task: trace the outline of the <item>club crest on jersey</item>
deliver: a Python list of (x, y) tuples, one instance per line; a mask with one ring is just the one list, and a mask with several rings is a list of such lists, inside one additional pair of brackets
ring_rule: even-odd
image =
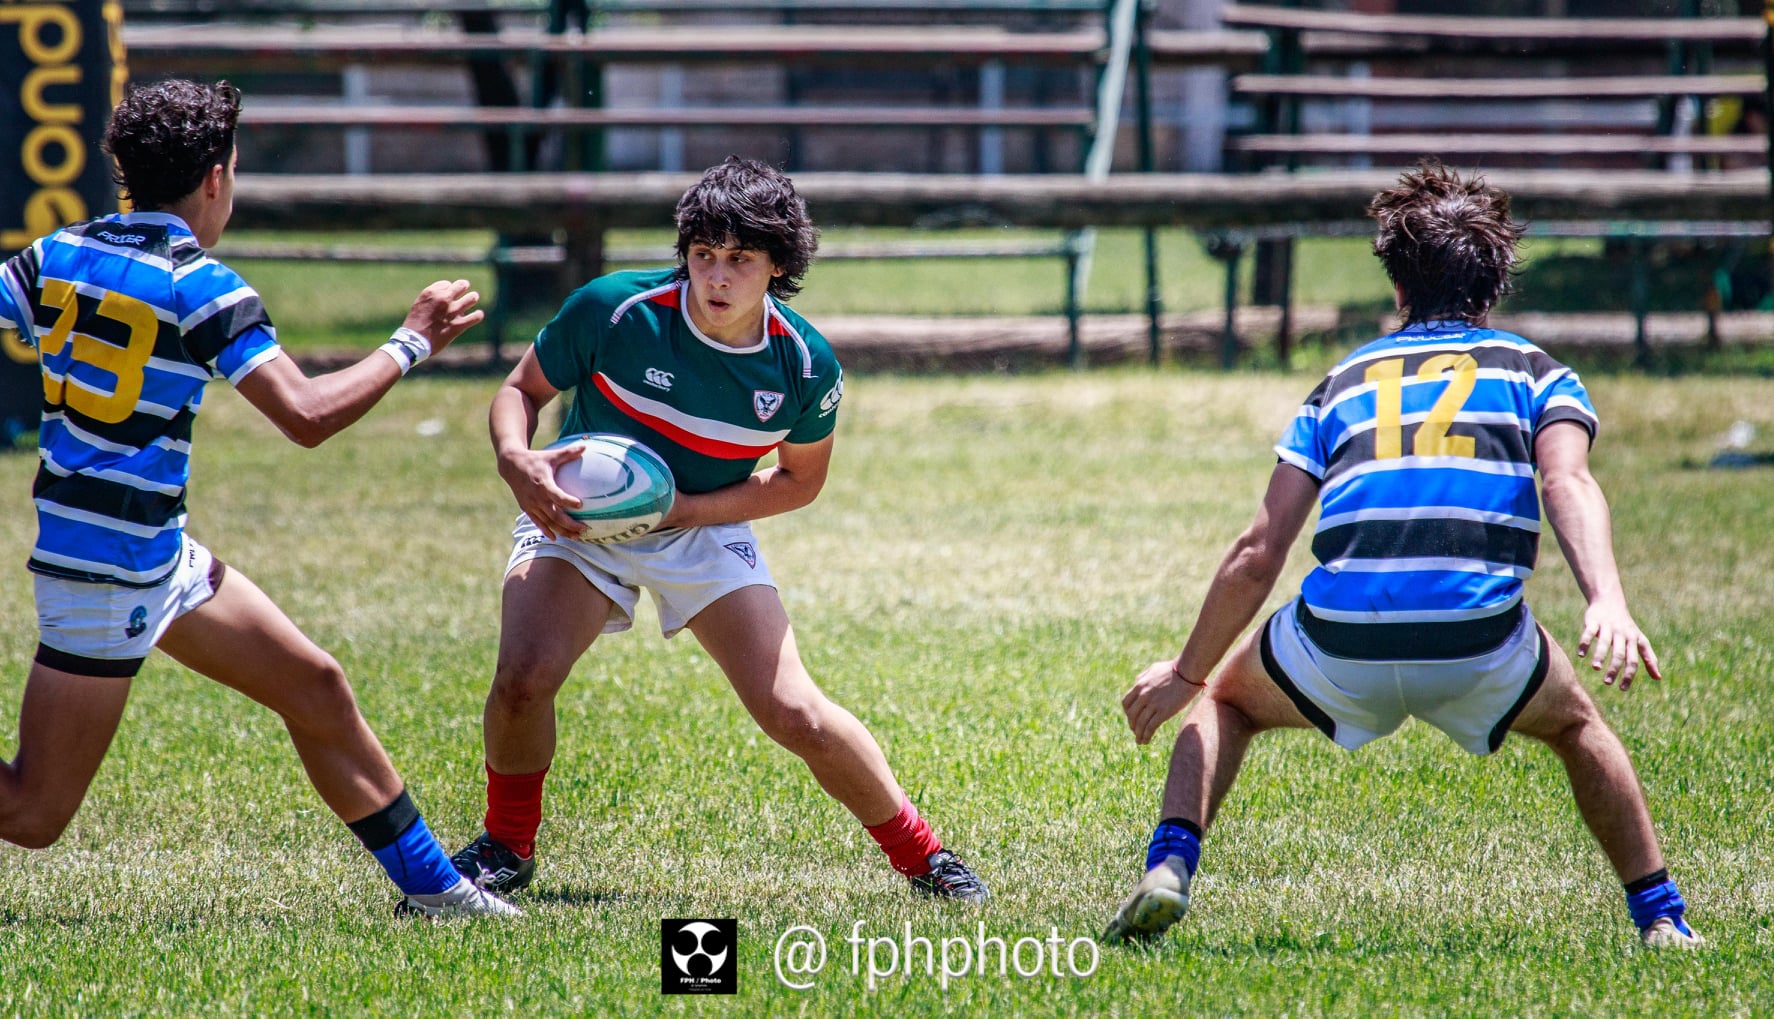
[(727, 543), (724, 547), (731, 551), (745, 562), (749, 568), (755, 569), (757, 564), (757, 553), (754, 545), (750, 542), (740, 542)]
[(754, 392), (754, 410), (760, 422), (766, 422), (777, 413), (783, 404), (784, 394), (777, 392), (759, 390)]

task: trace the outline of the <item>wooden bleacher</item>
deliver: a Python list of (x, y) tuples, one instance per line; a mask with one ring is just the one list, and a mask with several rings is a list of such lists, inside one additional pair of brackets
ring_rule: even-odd
[(1226, 25), (1270, 30), (1306, 38), (1306, 48), (1334, 49), (1334, 36), (1368, 36), (1400, 41), (1413, 50), (1434, 49), (1443, 52), (1495, 48), (1512, 53), (1541, 52), (1575, 46), (1592, 53), (1628, 46), (1661, 49), (1670, 43), (1705, 44), (1751, 49), (1761, 45), (1767, 33), (1762, 19), (1753, 17), (1633, 18), (1477, 17), (1473, 16), (1356, 14), (1250, 4), (1227, 4), (1221, 7), (1221, 21)]
[[(1676, 189), (1698, 188), (1722, 169), (1768, 164), (1766, 127), (1709, 134), (1705, 104), (1755, 104), (1768, 94), (1760, 53), (1770, 27), (1759, 18), (1518, 18), (1350, 13), (1231, 3), (1221, 9), (1225, 26), (1268, 32), (1272, 46), (1262, 71), (1234, 75), (1228, 91), (1253, 111), (1255, 130), (1226, 137), (1227, 164), (1241, 168), (1321, 173), (1324, 167), (1401, 167), (1429, 157), (1499, 179), (1504, 168), (1557, 168), (1586, 179), (1590, 171), (1664, 172)], [(1629, 247), (1635, 279), (1642, 274), (1648, 245), (1660, 239), (1706, 238), (1710, 243), (1735, 243), (1767, 232), (1766, 205), (1719, 217), (1647, 209), (1642, 219), (1582, 214), (1577, 225), (1555, 211), (1528, 225), (1539, 236), (1599, 236)], [(1246, 249), (1254, 248), (1258, 263), (1257, 302), (1282, 306), (1280, 345), (1286, 350), (1293, 238), (1325, 230), (1325, 223), (1219, 233), (1214, 249), (1227, 264), (1229, 314), (1237, 292), (1229, 284)], [(1635, 285), (1634, 300), (1643, 357), (1645, 297)]]
[[(436, 29), (202, 25), (128, 27), (124, 37), (133, 71), (150, 77), (198, 64), (218, 70), (333, 70), (350, 63), (383, 66), (394, 63), (459, 65), (469, 57), (639, 64), (757, 64), (886, 68), (938, 64), (976, 68), (987, 63), (1089, 68), (1101, 60), (1107, 42), (1101, 29), (1025, 33), (972, 25), (935, 30), (885, 26), (792, 26), (724, 28), (718, 33), (692, 27), (605, 28), (568, 36), (517, 30), (488, 34)], [(1041, 106), (834, 104), (521, 108), (432, 105), (348, 104), (336, 99), (259, 99), (249, 96), (242, 115), (243, 130), (265, 127), (462, 129), (599, 128), (676, 128), (700, 126), (771, 128), (1008, 128), (1088, 130), (1097, 114), (1087, 97)], [(1155, 66), (1253, 66), (1267, 45), (1258, 33), (1154, 33), (1150, 56)]]
[[(1153, 67), (1226, 67), (1235, 101), (1273, 104), (1422, 101), (1579, 102), (1603, 95), (1622, 101), (1754, 95), (1764, 89), (1759, 74), (1711, 72), (1713, 53), (1741, 58), (1766, 35), (1761, 19), (1483, 19), (1358, 15), (1229, 4), (1223, 32), (1146, 32)], [(550, 35), (532, 28), (473, 34), (427, 25), (405, 29), (133, 25), (126, 33), (132, 67), (148, 72), (189, 68), (190, 61), (245, 62), (256, 69), (332, 70), (349, 63), (447, 66), (475, 56), (525, 67), (548, 61), (606, 66), (735, 61), (842, 67), (1018, 66), (1092, 69), (1103, 62), (1106, 34), (1099, 25), (1020, 31), (978, 24), (940, 27), (791, 24), (750, 31), (650, 23), (712, 8), (699, 0), (612, 0), (591, 7), (610, 17), (580, 34)], [(795, 172), (818, 220), (828, 226), (1004, 225), (1079, 228), (1100, 226), (1185, 227), (1230, 242), (1227, 272), (1235, 279), (1238, 246), (1342, 229), (1394, 172), (1315, 168), (1313, 173), (1281, 176), (1122, 174), (1097, 182), (1075, 174), (970, 175)], [(424, 230), (441, 224), (516, 232), (565, 230), (569, 242), (534, 263), (557, 267), (564, 283), (582, 280), (609, 259), (604, 230), (663, 223), (690, 178), (680, 174), (570, 173), (322, 176), (248, 174), (241, 176), (236, 223), (246, 228)], [(663, 130), (742, 122), (791, 129), (837, 126), (1088, 131), (1096, 112), (1077, 98), (1020, 106), (882, 104), (497, 108), (275, 101), (249, 94), (243, 127), (519, 131), (643, 126)], [(1489, 171), (1514, 196), (1517, 214), (1600, 236), (1665, 236), (1711, 224), (1717, 237), (1738, 234), (1768, 220), (1768, 176), (1761, 169), (1672, 174), (1653, 169), (1595, 172), (1539, 165)], [(1284, 115), (1267, 129), (1229, 139), (1228, 152), (1296, 166), (1315, 155), (1390, 166), (1437, 154), (1460, 166), (1490, 166), (1499, 154), (1566, 165), (1573, 159), (1644, 168), (1648, 155), (1761, 162), (1767, 142), (1760, 135), (1449, 131), (1358, 134), (1290, 131)], [(1581, 78), (1512, 76), (1494, 72), (1514, 60), (1622, 53), (1655, 57), (1675, 48), (1695, 57), (1684, 67)], [(734, 8), (788, 14), (842, 6), (847, 0), (744, 0)], [(1456, 79), (1422, 73), (1426, 57), (1447, 74), (1446, 54), (1490, 61)], [(1375, 78), (1327, 73), (1352, 61), (1369, 62)], [(906, 9), (930, 10), (931, 0), (904, 0)], [(1004, 8), (1027, 8), (1040, 0), (1003, 0)], [(1071, 10), (1089, 10), (1089, 0), (1059, 0)], [(895, 2), (856, 2), (875, 11)]]
[[(999, 175), (943, 174), (804, 173), (794, 179), (818, 222), (835, 227), (907, 227), (942, 221), (956, 226), (1099, 227), (1180, 227), (1204, 231), (1341, 223), (1359, 219), (1370, 197), (1397, 179), (1392, 170), (1339, 171), (1292, 175), (1120, 174), (1095, 182), (1080, 174)], [(295, 175), (242, 173), (237, 188), (235, 226), (244, 229), (345, 231), (434, 230), (444, 209), (452, 228), (534, 230), (559, 225), (616, 228), (655, 227), (668, 220), (677, 199), (697, 176), (673, 173), (605, 174)], [(1769, 207), (1769, 175), (1759, 170), (1736, 170), (1686, 176), (1656, 171), (1497, 170), (1486, 176), (1511, 192), (1513, 210), (1525, 219), (1602, 223), (1766, 220)]]
[[(1260, 129), (1226, 140), (1232, 159), (1293, 166), (1326, 156), (1342, 165), (1374, 163), (1397, 165), (1430, 155), (1469, 165), (1561, 165), (1575, 158), (1597, 165), (1644, 166), (1644, 157), (1728, 157), (1741, 161), (1764, 161), (1767, 144), (1756, 136), (1716, 136), (1676, 131), (1672, 104), (1682, 100), (1762, 96), (1768, 88), (1755, 53), (1768, 32), (1761, 18), (1525, 18), (1356, 14), (1234, 4), (1221, 9), (1225, 24), (1269, 32), (1272, 55), (1263, 73), (1239, 74), (1231, 82), (1232, 93), (1258, 106)], [(1524, 111), (1548, 103), (1591, 103), (1604, 100), (1645, 101), (1647, 114), (1639, 126), (1604, 117), (1586, 126), (1536, 124), (1530, 112), (1510, 114), (1488, 108), (1483, 118), (1434, 131), (1388, 124), (1367, 130), (1304, 130), (1301, 104), (1391, 104), (1435, 102), (1502, 103)], [(1578, 56), (1601, 70), (1572, 75), (1566, 62)], [(1716, 58), (1736, 60), (1736, 73), (1712, 73)], [(1360, 127), (1373, 119), (1366, 115), (1341, 118)]]
[[(187, 72), (195, 62), (213, 73), (336, 73), (347, 67), (462, 67), (469, 61), (490, 62), (533, 75), (548, 67), (578, 101), (592, 93), (594, 105), (466, 106), (458, 99), (404, 104), (338, 97), (271, 97), (249, 91), (241, 122), (249, 144), (261, 132), (278, 132), (282, 152), (291, 151), (290, 131), (355, 132), (359, 142), (394, 131), (501, 134), (510, 167), (535, 169), (536, 140), (546, 131), (566, 140), (569, 167), (604, 168), (606, 159), (574, 145), (600, 147), (609, 128), (679, 133), (686, 129), (748, 130), (783, 142), (737, 148), (785, 160), (796, 173), (797, 131), (827, 129), (848, 131), (919, 130), (932, 137), (971, 131), (979, 140), (978, 166), (986, 171), (988, 136), (1013, 131), (1068, 134), (1075, 139), (1064, 162), (1076, 168), (1103, 116), (1090, 84), (1112, 58), (1109, 0), (991, 0), (978, 6), (934, 0), (748, 0), (735, 5), (673, 0), (626, 0), (588, 5), (591, 18), (585, 31), (543, 32), (530, 20), (515, 29), (503, 16), (524, 5), (499, 4), (497, 31), (465, 31), (431, 16), (413, 24), (328, 25), (278, 15), (322, 6), (311, 0), (252, 0), (242, 5), (270, 24), (131, 24), (124, 33), (131, 67), (140, 76)], [(789, 68), (785, 96), (740, 95), (734, 105), (673, 102), (603, 105), (603, 75), (611, 67)], [(896, 104), (848, 94), (809, 102), (796, 77), (821, 68), (897, 72), (912, 69), (977, 74), (978, 88), (952, 90), (945, 100)], [(1136, 25), (1140, 82), (1150, 69), (1213, 66), (1254, 69), (1268, 46), (1263, 34), (1252, 32), (1148, 32)], [(1006, 68), (1041, 71), (1064, 85), (1062, 91), (1035, 89), (1028, 98), (987, 96), (986, 73), (992, 68), (1002, 83)], [(737, 11), (779, 14), (792, 24), (707, 26), (675, 23), (674, 16)], [(923, 11), (926, 24), (799, 23), (816, 15), (865, 11), (904, 15)], [(1016, 244), (1004, 256), (1050, 255), (1075, 265), (1079, 247), (1065, 244)], [(884, 257), (943, 257), (951, 247), (917, 242), (880, 248)], [(1024, 16), (1002, 24), (962, 22), (979, 13), (1039, 16), (1039, 25)], [(365, 4), (365, 10), (407, 7), (397, 1)], [(571, 271), (584, 268), (587, 259), (564, 259)], [(248, 165), (276, 165), (279, 160), (253, 158)], [(954, 257), (979, 257), (955, 247)]]

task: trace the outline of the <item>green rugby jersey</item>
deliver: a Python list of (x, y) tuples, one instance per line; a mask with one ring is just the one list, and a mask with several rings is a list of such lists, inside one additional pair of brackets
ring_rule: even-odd
[(738, 349), (706, 338), (683, 311), (686, 282), (675, 280), (671, 269), (617, 272), (597, 278), (575, 291), (538, 335), (533, 348), (546, 380), (557, 389), (577, 391), (561, 425), (563, 435), (598, 431), (629, 436), (654, 448), (669, 464), (678, 488), (694, 495), (743, 480), (755, 470), (759, 459), (782, 443), (813, 443), (832, 433), (842, 392), (842, 372), (827, 341), (799, 315), (766, 296), (764, 337), (757, 345)]

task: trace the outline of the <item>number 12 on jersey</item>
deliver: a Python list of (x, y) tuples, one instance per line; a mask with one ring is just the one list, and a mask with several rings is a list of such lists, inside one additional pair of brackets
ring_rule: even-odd
[[(1451, 436), (1447, 434), (1458, 412), (1475, 388), (1478, 368), (1476, 360), (1468, 353), (1434, 355), (1424, 361), (1416, 373), (1418, 382), (1432, 382), (1448, 372), (1451, 377), (1415, 433), (1412, 452), (1416, 457), (1449, 456), (1471, 457), (1475, 455), (1475, 439), (1470, 436)], [(1402, 457), (1403, 414), (1402, 409), (1404, 358), (1392, 358), (1377, 362), (1366, 369), (1365, 380), (1375, 385), (1375, 459), (1390, 459)]]

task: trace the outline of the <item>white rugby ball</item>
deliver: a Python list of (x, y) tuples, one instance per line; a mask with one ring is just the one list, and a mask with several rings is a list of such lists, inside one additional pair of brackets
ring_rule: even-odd
[(670, 510), (675, 496), (675, 482), (668, 466), (658, 454), (637, 440), (615, 434), (587, 433), (563, 436), (547, 448), (582, 445), (582, 455), (557, 467), (555, 479), (561, 489), (581, 500), (579, 508), (565, 507), (567, 513), (587, 526), (576, 539), (596, 543), (618, 542), (638, 537), (655, 528)]

